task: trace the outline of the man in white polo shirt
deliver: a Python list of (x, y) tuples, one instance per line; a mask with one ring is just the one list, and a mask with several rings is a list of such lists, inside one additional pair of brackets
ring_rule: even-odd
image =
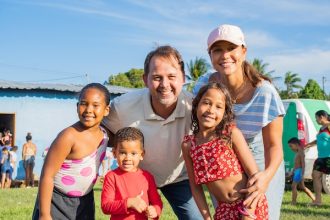
[(112, 101), (110, 114), (104, 119), (103, 123), (110, 131), (114, 133), (121, 128), (129, 126), (139, 128), (143, 133), (145, 137), (145, 149), (146, 153), (143, 161), (141, 161), (141, 168), (149, 171), (154, 175), (157, 185), (170, 204), (178, 219), (202, 219), (191, 193), (188, 179), (181, 151), (181, 143), (185, 134), (190, 133), (191, 119), (191, 110), (192, 94), (182, 89), (185, 80), (184, 63), (178, 51), (174, 48), (170, 46), (160, 46), (148, 54), (145, 60), (143, 80), (147, 88), (131, 92), (116, 98)]

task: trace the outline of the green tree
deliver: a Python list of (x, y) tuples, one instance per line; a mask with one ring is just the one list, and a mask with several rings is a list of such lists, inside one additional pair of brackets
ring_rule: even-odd
[(129, 79), (134, 88), (142, 88), (144, 87), (143, 76), (144, 72), (143, 69), (136, 69), (134, 68), (130, 70), (126, 73), (125, 73)]
[(132, 68), (127, 72), (123, 73), (119, 73), (115, 75), (111, 75), (109, 78), (109, 83), (110, 85), (114, 85), (126, 87), (131, 88), (143, 88), (144, 86), (144, 84), (142, 76), (144, 72), (143, 69), (138, 69)]
[(315, 80), (309, 79), (305, 86), (301, 91), (300, 94), (300, 98), (318, 99), (323, 100), (324, 100), (324, 95), (323, 91), (320, 86)]
[(254, 60), (253, 58), (252, 64), (257, 70), (259, 72), (263, 75), (271, 79), (273, 81), (278, 80), (282, 77), (275, 77), (271, 75), (274, 73), (274, 70), (268, 71), (266, 70), (269, 65), (268, 63), (263, 63), (263, 60), (255, 58)]
[(293, 89), (300, 89), (304, 88), (302, 86), (297, 83), (300, 82), (301, 82), (301, 78), (299, 77), (297, 73), (293, 73), (290, 71), (289, 71), (285, 73), (284, 85), (285, 83), (286, 87), (286, 91), (283, 92), (287, 94), (287, 98), (293, 98), (297, 97), (297, 94), (294, 93)]
[(202, 75), (206, 73), (207, 73), (211, 66), (210, 65), (207, 61), (203, 58), (196, 57), (195, 60), (189, 60), (191, 61), (187, 64), (187, 68), (191, 77), (192, 80), (195, 81)]

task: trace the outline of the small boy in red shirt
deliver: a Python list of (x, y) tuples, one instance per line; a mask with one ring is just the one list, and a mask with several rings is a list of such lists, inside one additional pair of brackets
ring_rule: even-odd
[(114, 138), (114, 145), (113, 153), (118, 163), (118, 168), (107, 173), (104, 179), (103, 187), (101, 197), (101, 206), (103, 213), (111, 215), (110, 219), (114, 220), (118, 219), (123, 220), (139, 220), (158, 219), (161, 213), (162, 207), (162, 202), (157, 190), (154, 178), (148, 171), (143, 170), (138, 167), (140, 162), (145, 154), (143, 145), (144, 143), (144, 138), (142, 132), (136, 128), (130, 127), (119, 129)]

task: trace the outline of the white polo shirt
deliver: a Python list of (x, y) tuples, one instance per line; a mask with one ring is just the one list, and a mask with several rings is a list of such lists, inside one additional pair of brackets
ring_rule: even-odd
[(191, 133), (191, 110), (192, 94), (184, 90), (179, 95), (176, 109), (166, 120), (155, 114), (151, 106), (149, 89), (145, 88), (139, 90), (127, 93), (114, 99), (111, 103), (111, 109), (110, 113), (103, 121), (103, 125), (114, 133), (121, 128), (126, 127), (136, 127), (140, 129), (144, 135), (145, 141), (144, 145), (146, 153), (144, 158), (140, 164), (142, 169), (145, 169), (153, 174), (158, 187), (188, 179), (181, 150), (181, 145), (184, 135)]

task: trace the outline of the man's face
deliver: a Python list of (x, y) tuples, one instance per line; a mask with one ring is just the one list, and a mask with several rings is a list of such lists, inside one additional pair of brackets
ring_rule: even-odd
[(183, 84), (185, 80), (182, 72), (180, 66), (175, 58), (170, 58), (158, 57), (156, 56), (151, 59), (149, 66), (150, 71), (146, 74), (143, 77), (145, 85), (149, 88), (150, 94), (151, 94), (152, 104), (154, 108), (161, 107), (170, 107), (176, 104), (178, 97), (181, 92)]

